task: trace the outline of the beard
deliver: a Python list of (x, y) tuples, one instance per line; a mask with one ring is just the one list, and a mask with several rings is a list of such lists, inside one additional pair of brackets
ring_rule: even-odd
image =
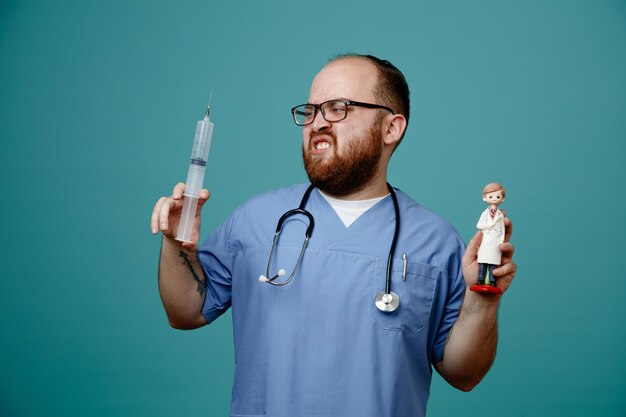
[[(318, 158), (311, 154), (311, 149), (302, 148), (304, 166), (311, 183), (320, 190), (332, 196), (345, 196), (362, 190), (375, 175), (378, 169), (382, 152), (382, 136), (379, 124), (374, 124), (367, 133), (364, 141), (350, 140), (343, 144), (345, 151), (341, 156), (336, 153), (337, 137), (331, 132), (324, 132), (324, 136), (330, 136), (334, 143), (332, 150), (333, 154), (325, 158)], [(316, 138), (313, 134), (311, 139)]]

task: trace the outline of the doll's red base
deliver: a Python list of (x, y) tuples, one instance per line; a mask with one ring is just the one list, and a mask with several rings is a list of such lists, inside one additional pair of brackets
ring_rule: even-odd
[(477, 284), (472, 286), (471, 285), (470, 290), (473, 291), (482, 293), (501, 294), (502, 294), (502, 290), (494, 286), (486, 284), (480, 285)]

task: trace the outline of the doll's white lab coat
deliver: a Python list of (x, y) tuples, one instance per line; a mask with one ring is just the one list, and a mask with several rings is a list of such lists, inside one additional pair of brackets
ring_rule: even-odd
[(476, 227), (483, 231), (483, 238), (478, 253), (478, 263), (483, 263), (495, 265), (501, 265), (501, 250), (498, 248), (499, 244), (504, 242), (505, 231), (504, 222), (504, 216), (500, 210), (496, 208), (496, 212), (493, 218), (491, 218), (489, 207), (482, 214), (478, 222)]

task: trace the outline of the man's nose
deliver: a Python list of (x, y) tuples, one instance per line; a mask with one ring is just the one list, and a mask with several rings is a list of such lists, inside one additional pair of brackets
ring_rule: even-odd
[(325, 130), (329, 128), (331, 124), (324, 118), (321, 109), (320, 109), (315, 116), (313, 121), (311, 124), (313, 130), (317, 132)]

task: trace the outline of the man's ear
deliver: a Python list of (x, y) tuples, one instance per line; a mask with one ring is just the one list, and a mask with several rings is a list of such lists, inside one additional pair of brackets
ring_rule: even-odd
[(399, 142), (403, 135), (405, 131), (407, 126), (407, 122), (405, 118), (402, 114), (396, 114), (392, 115), (389, 115), (385, 117), (383, 125), (383, 140), (385, 145), (394, 145)]

